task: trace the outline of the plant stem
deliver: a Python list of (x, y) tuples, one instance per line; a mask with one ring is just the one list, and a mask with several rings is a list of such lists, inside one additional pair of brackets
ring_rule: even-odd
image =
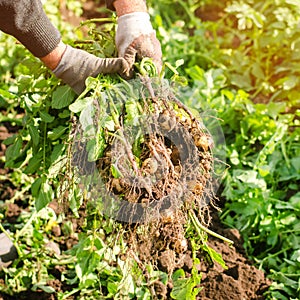
[(36, 215), (36, 211), (34, 211), (26, 223), (21, 230), (16, 233), (15, 238), (18, 239), (22, 234), (23, 236), (23, 234), (27, 228), (32, 222)]
[(193, 210), (188, 212), (190, 219), (191, 217), (192, 222), (194, 225), (196, 229), (196, 230), (201, 237), (201, 230), (205, 232), (210, 235), (220, 239), (230, 244), (231, 244), (235, 243), (231, 240), (223, 236), (216, 233), (202, 225), (199, 221)]

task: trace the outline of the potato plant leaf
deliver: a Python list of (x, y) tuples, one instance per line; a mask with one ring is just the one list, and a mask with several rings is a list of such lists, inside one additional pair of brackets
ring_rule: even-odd
[(210, 247), (205, 243), (203, 246), (203, 250), (207, 252), (210, 256), (212, 259), (212, 260), (216, 262), (222, 266), (222, 268), (227, 269), (226, 263), (224, 261), (221, 254), (216, 251), (211, 247)]
[(40, 116), (43, 122), (48, 123), (50, 123), (54, 121), (55, 119), (55, 117), (50, 115), (50, 114), (44, 111), (40, 111), (39, 114), (40, 112)]
[(89, 105), (91, 105), (93, 103), (93, 99), (89, 97), (85, 97), (87, 98), (80, 98), (70, 105), (69, 108), (72, 112), (77, 113), (81, 112), (84, 109)]
[(62, 136), (66, 131), (68, 128), (68, 127), (61, 125), (57, 127), (52, 130), (53, 131), (48, 132), (48, 138), (51, 140), (56, 140)]
[(172, 277), (173, 285), (174, 285), (170, 295), (172, 299), (181, 300), (195, 300), (197, 296), (201, 289), (199, 286), (201, 278), (201, 274), (198, 274), (198, 272), (194, 267), (190, 278), (186, 278), (185, 276), (185, 272), (181, 269), (176, 270), (173, 274)]
[(12, 144), (7, 148), (6, 153), (6, 162), (5, 166), (8, 167), (13, 167), (14, 163), (13, 161), (19, 156), (20, 156), (22, 147), (22, 138), (19, 136), (18, 136), (13, 144)]
[(37, 127), (32, 124), (30, 124), (28, 128), (34, 147), (35, 145), (36, 147), (39, 143), (39, 132), (37, 128)]
[(34, 174), (32, 173), (37, 172), (41, 164), (42, 160), (42, 152), (39, 152), (38, 154), (31, 157), (29, 161), (27, 166), (24, 171), (27, 174)]
[(53, 92), (52, 96), (51, 107), (55, 109), (61, 109), (66, 107), (70, 105), (74, 99), (75, 95), (75, 94), (71, 88), (69, 86), (65, 85), (64, 86), (60, 86)]
[(37, 211), (39, 211), (45, 207), (52, 201), (53, 197), (53, 192), (52, 188), (49, 183), (45, 180), (41, 183), (38, 195), (35, 202), (35, 206)]

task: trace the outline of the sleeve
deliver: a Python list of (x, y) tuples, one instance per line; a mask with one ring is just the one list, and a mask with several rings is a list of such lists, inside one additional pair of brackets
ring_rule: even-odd
[(17, 1), (5, 0), (0, 0), (0, 30), (13, 36), (21, 42), (30, 52), (37, 57), (41, 57), (45, 56), (55, 49), (61, 40), (61, 36), (58, 30), (53, 25), (44, 12), (42, 4), (40, 0), (21, 0)]

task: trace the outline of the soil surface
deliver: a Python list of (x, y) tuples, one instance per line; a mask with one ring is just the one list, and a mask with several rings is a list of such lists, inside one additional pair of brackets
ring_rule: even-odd
[[(266, 298), (263, 295), (268, 289), (270, 282), (265, 276), (263, 272), (257, 269), (246, 257), (243, 247), (243, 242), (238, 230), (226, 228), (221, 224), (216, 211), (212, 215), (212, 221), (210, 229), (230, 239), (235, 243), (231, 246), (220, 240), (210, 236), (208, 245), (221, 254), (227, 266), (226, 270), (216, 263), (209, 261), (205, 255), (199, 255), (201, 262), (197, 269), (202, 273), (201, 285), (202, 289), (197, 298), (203, 300), (239, 300), (243, 299), (256, 300), (262, 300)], [(42, 291), (38, 292), (26, 291), (14, 296), (10, 296), (0, 293), (0, 300), (33, 300), (37, 299), (44, 300), (57, 300), (56, 294), (48, 294)], [(50, 272), (57, 278), (46, 284), (54, 288), (57, 292), (67, 290), (69, 287), (59, 280), (61, 274), (64, 270), (59, 266)], [(158, 261), (165, 270), (170, 272), (169, 268), (173, 265), (173, 252), (162, 251)], [(15, 219), (20, 213), (23, 208), (14, 203), (7, 206), (6, 220), (10, 220), (13, 224)], [(59, 248), (58, 249), (65, 250), (69, 249), (78, 241), (62, 240), (60, 245), (51, 245)], [(192, 258), (187, 252), (182, 267), (189, 273), (192, 267)], [(82, 221), (86, 218), (83, 210), (80, 219), (72, 218), (72, 224), (80, 230)], [(169, 299), (169, 292), (167, 287), (161, 286), (162, 289), (159, 293), (159, 289), (155, 287), (156, 292), (166, 299)], [(60, 235), (61, 233), (60, 228), (56, 228), (53, 234)], [(51, 207), (55, 210), (56, 203), (51, 203)], [(0, 281), (3, 281), (3, 274), (0, 273)], [(69, 300), (76, 299), (70, 296)], [(139, 246), (143, 249), (143, 244)]]
[[(198, 268), (202, 274), (201, 285), (202, 289), (197, 298), (204, 300), (236, 300), (247, 299), (251, 300), (258, 299), (260, 300), (265, 299), (263, 295), (267, 290), (270, 283), (266, 278), (263, 272), (254, 267), (253, 263), (247, 259), (243, 246), (243, 242), (239, 233), (236, 229), (228, 229), (219, 221), (218, 212), (213, 209), (210, 229), (217, 233), (234, 241), (234, 245), (229, 245), (223, 241), (209, 236), (209, 246), (221, 254), (228, 268), (225, 270), (219, 265), (211, 262), (204, 256), (199, 258), (201, 262)], [(27, 291), (15, 296), (4, 295), (0, 293), (0, 300), (33, 300), (37, 299), (42, 300), (57, 300), (56, 294), (48, 294), (41, 291), (37, 292)], [(13, 203), (7, 204), (5, 219), (11, 223), (14, 223), (21, 211), (25, 209), (24, 203)], [(16, 189), (8, 179), (0, 182), (0, 200), (4, 201), (10, 199), (14, 196)], [(0, 126), (0, 157), (4, 155), (6, 148), (1, 142), (18, 130), (7, 123), (2, 123)], [(91, 1), (87, 0), (84, 5), (85, 9), (84, 14), (84, 18), (93, 18), (104, 15), (97, 13), (97, 7), (101, 6), (104, 1)], [(62, 271), (59, 266), (51, 272), (57, 279), (47, 283), (58, 292), (68, 289), (59, 279)], [(168, 271), (172, 262), (172, 253), (164, 251), (158, 259), (162, 266)], [(78, 241), (74, 240), (62, 240), (62, 244), (58, 245), (60, 251), (66, 250), (71, 248)], [(83, 209), (81, 218), (71, 220), (75, 229), (80, 230), (82, 220), (86, 217)], [(63, 11), (65, 18), (75, 25), (78, 25), (80, 20), (71, 15), (67, 11)], [(188, 274), (191, 269), (192, 259), (187, 253), (184, 263), (184, 268)], [(4, 168), (4, 164), (0, 162), (0, 174), (5, 176), (10, 171)], [(61, 235), (61, 231), (59, 227), (54, 229), (53, 235)], [(58, 208), (55, 203), (51, 203), (52, 207), (57, 212)], [(163, 290), (161, 294), (167, 296), (169, 291)], [(3, 273), (0, 272), (0, 282), (3, 281)], [(140, 245), (141, 250), (144, 245)], [(76, 298), (70, 297), (71, 300)]]
[(226, 228), (220, 221), (217, 213), (214, 213), (211, 228), (212, 230), (233, 241), (234, 243), (231, 247), (226, 243), (212, 237), (209, 237), (209, 245), (221, 254), (228, 268), (227, 271), (217, 264), (211, 265), (206, 261), (202, 261), (200, 268), (202, 275), (201, 285), (203, 288), (199, 295), (199, 299), (205, 300), (212, 299), (228, 300), (255, 299), (266, 299), (263, 295), (267, 290), (271, 282), (267, 279), (262, 271), (253, 266), (253, 263), (247, 259), (243, 246), (243, 241), (238, 230)]

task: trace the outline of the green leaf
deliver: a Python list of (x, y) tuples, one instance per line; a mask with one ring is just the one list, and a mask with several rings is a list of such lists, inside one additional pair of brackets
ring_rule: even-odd
[(23, 75), (19, 77), (18, 82), (18, 87), (19, 93), (23, 93), (23, 92), (28, 90), (28, 86), (29, 88), (32, 84), (32, 77), (28, 75)]
[(274, 103), (275, 102), (270, 102), (267, 107), (268, 111), (268, 115), (270, 115), (273, 119), (277, 118), (279, 114), (285, 111), (286, 107), (286, 103), (282, 102), (283, 103), (278, 102)]
[(265, 75), (262, 68), (261, 67), (260, 62), (256, 62), (252, 65), (251, 70), (252, 75), (260, 79), (264, 79), (265, 77)]
[(294, 157), (291, 159), (291, 163), (294, 168), (294, 169), (298, 171), (298, 174), (300, 174), (300, 156), (296, 156), (298, 157)]
[(55, 117), (50, 115), (50, 114), (44, 111), (40, 111), (39, 113), (41, 118), (43, 122), (47, 123), (51, 123), (52, 122), (55, 120)]
[(181, 278), (184, 278), (185, 277), (185, 273), (183, 269), (179, 269), (175, 271), (172, 275), (172, 280), (175, 281)]
[[(293, 260), (299, 262), (300, 262), (300, 250), (296, 250), (296, 252), (295, 250), (292, 256), (291, 255), (291, 260)], [(299, 276), (300, 278), (300, 273)]]
[(32, 174), (38, 170), (41, 164), (43, 156), (43, 154), (44, 153), (40, 152), (32, 157), (31, 157), (26, 168), (25, 167), (24, 173), (28, 174)]
[(130, 99), (126, 101), (125, 104), (127, 116), (126, 120), (128, 120), (133, 126), (138, 125), (138, 118), (140, 114), (139, 111), (139, 109), (137, 101), (133, 100), (134, 99)]
[(105, 120), (104, 119), (104, 123), (103, 128), (104, 126), (107, 130), (111, 131), (114, 131), (115, 127), (115, 124), (111, 116), (107, 116)]
[(195, 81), (201, 81), (199, 82), (203, 81), (204, 77), (205, 71), (198, 66), (196, 65), (192, 67), (187, 70), (188, 75)]
[(13, 135), (4, 140), (2, 143), (7, 146), (13, 144), (17, 138), (19, 136), (16, 134)]
[(280, 86), (284, 89), (282, 90), (290, 90), (294, 88), (294, 87), (298, 85), (299, 80), (298, 76), (287, 76), (280, 79), (275, 82), (275, 85)]
[(28, 128), (29, 130), (30, 135), (33, 143), (33, 145), (37, 146), (39, 143), (39, 132), (37, 128), (37, 127), (32, 124), (30, 124)]
[(115, 282), (109, 281), (107, 284), (107, 288), (109, 293), (113, 295), (115, 295), (117, 293), (119, 285), (119, 282)]
[(65, 145), (63, 144), (57, 144), (59, 145), (55, 145), (51, 154), (51, 155), (50, 159), (52, 163), (56, 162), (60, 156), (64, 153), (65, 147)]
[(51, 107), (55, 109), (61, 109), (70, 105), (74, 99), (75, 94), (74, 92), (69, 86), (65, 85), (64, 86), (60, 86), (53, 92), (52, 97)]
[(89, 97), (85, 97), (87, 98), (80, 98), (74, 102), (74, 103), (69, 106), (69, 108), (72, 112), (76, 113), (80, 112), (88, 106), (93, 104), (93, 98)]
[(197, 296), (201, 289), (201, 288), (198, 287), (200, 283), (201, 278), (201, 274), (198, 274), (198, 272), (194, 267), (190, 278), (185, 278), (185, 272), (181, 269), (176, 270), (173, 274), (172, 277), (173, 284), (173, 288), (170, 294), (170, 295), (172, 299), (181, 300), (195, 300)]
[(35, 197), (37, 197), (43, 180), (41, 177), (39, 177), (32, 183), (31, 188), (32, 196)]
[(59, 118), (63, 119), (66, 118), (70, 118), (70, 110), (68, 109), (66, 109), (64, 110), (58, 114)]
[(142, 286), (143, 287), (137, 287), (135, 291), (136, 297), (137, 299), (142, 300), (151, 300), (151, 295), (149, 291), (149, 290)]
[(258, 167), (259, 175), (263, 177), (264, 177), (270, 174), (270, 167), (271, 169), (270, 165), (263, 165)]
[(8, 91), (1, 88), (0, 89), (0, 94), (1, 98), (3, 97), (7, 99), (15, 99), (16, 97), (17, 96), (13, 94)]
[(6, 158), (6, 162), (5, 166), (8, 167), (13, 167), (14, 163), (12, 162), (21, 155), (22, 143), (22, 138), (19, 136), (18, 136), (14, 143), (9, 146), (6, 150), (6, 154), (5, 152)]
[(297, 220), (297, 218), (295, 214), (288, 214), (288, 215), (281, 218), (280, 219), (280, 223), (284, 224), (285, 225), (289, 225), (293, 223)]
[(98, 132), (95, 138), (88, 141), (87, 144), (88, 157), (88, 161), (92, 162), (93, 161), (97, 160), (98, 158), (102, 157), (103, 153), (104, 150), (106, 146), (105, 139), (103, 133), (104, 132)]
[(238, 151), (237, 153), (236, 149), (233, 149), (233, 150), (230, 156), (230, 160), (233, 165), (238, 165), (240, 163)]
[(48, 169), (48, 174), (49, 178), (56, 178), (61, 171), (62, 173), (66, 165), (67, 161), (66, 157), (61, 157), (61, 159), (59, 159), (55, 162), (52, 162), (51, 166)]
[(56, 292), (54, 288), (49, 286), (47, 286), (43, 284), (35, 284), (34, 286), (33, 284), (32, 290), (35, 291), (38, 289), (40, 289), (47, 293), (54, 293)]
[(48, 132), (48, 138), (51, 140), (56, 140), (62, 136), (68, 128), (68, 127), (60, 125), (60, 126), (57, 127), (53, 129), (53, 131)]
[(231, 83), (235, 85), (239, 88), (243, 89), (247, 91), (251, 90), (253, 88), (251, 82), (251, 78), (249, 72), (246, 71), (246, 72), (242, 74), (238, 74), (236, 73), (232, 74), (231, 79)]
[(300, 192), (298, 192), (290, 198), (289, 201), (295, 208), (300, 209)]
[(122, 174), (118, 168), (115, 164), (112, 164), (111, 167), (111, 172), (114, 178), (118, 178), (122, 177)]
[(217, 262), (219, 264), (225, 269), (227, 269), (227, 267), (222, 257), (222, 255), (217, 252), (212, 248), (210, 247), (205, 243), (203, 246), (203, 250), (204, 250), (209, 254), (213, 261)]
[(52, 201), (53, 197), (53, 192), (52, 188), (47, 181), (43, 182), (42, 181), (40, 188), (37, 199), (36, 198), (35, 204), (36, 210), (39, 211), (45, 207)]
[(262, 179), (258, 178), (258, 172), (254, 170), (242, 171), (244, 170), (234, 170), (233, 173), (234, 177), (238, 179), (242, 182), (248, 184), (253, 187), (257, 187), (265, 189), (266, 187), (266, 182)]

